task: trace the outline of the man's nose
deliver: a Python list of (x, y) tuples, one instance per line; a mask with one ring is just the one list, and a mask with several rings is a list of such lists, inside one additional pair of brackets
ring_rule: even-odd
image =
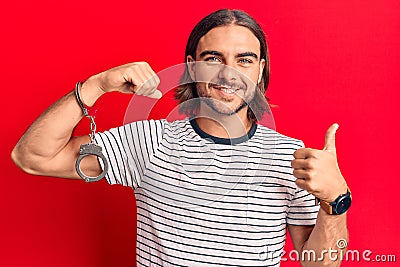
[(220, 66), (219, 77), (220, 78), (222, 78), (228, 81), (235, 80), (239, 80), (239, 75), (240, 75), (239, 71), (232, 67), (231, 64), (223, 64)]

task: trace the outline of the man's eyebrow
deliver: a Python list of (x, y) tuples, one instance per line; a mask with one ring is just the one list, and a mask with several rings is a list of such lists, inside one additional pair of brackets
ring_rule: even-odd
[(240, 53), (236, 55), (237, 58), (241, 57), (245, 57), (249, 56), (254, 58), (257, 59), (258, 59), (258, 57), (256, 53), (252, 52), (243, 52), (245, 53)]
[[(201, 58), (207, 55), (211, 55), (218, 56), (222, 57), (223, 55), (222, 53), (217, 51), (211, 50), (206, 50), (200, 53), (200, 58)], [(245, 52), (237, 54), (235, 57), (237, 58), (244, 57), (248, 57), (246, 56), (252, 57), (256, 59), (258, 59), (258, 57), (256, 53), (252, 52), (248, 51), (250, 52)]]
[(202, 52), (201, 51), (200, 56), (201, 58), (207, 55), (209, 55), (222, 56), (222, 53), (217, 51), (211, 50), (206, 50)]

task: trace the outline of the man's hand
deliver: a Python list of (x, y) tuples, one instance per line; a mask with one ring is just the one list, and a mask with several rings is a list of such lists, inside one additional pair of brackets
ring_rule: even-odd
[[(96, 94), (95, 92), (87, 93), (82, 93), (84, 100), (84, 102), (90, 105), (94, 102), (91, 96), (95, 96), (96, 98), (105, 93), (109, 92), (118, 91), (116, 92), (135, 94), (146, 96), (153, 98), (161, 98), (162, 94), (157, 88), (160, 82), (159, 78), (151, 68), (149, 64), (145, 62), (136, 62), (134, 63), (130, 63), (113, 68), (100, 73), (93, 76), (83, 83), (82, 87), (82, 91), (91, 91), (95, 88), (97, 88)], [(85, 95), (89, 96), (85, 99)]]
[(293, 173), (296, 178), (296, 183), (298, 187), (308, 191), (316, 197), (327, 202), (332, 202), (340, 195), (346, 193), (347, 189), (347, 185), (345, 180), (341, 173), (337, 162), (335, 142), (335, 133), (339, 126), (335, 123), (329, 127), (326, 133), (325, 141), (325, 145), (322, 150), (307, 148), (298, 149), (294, 154), (294, 159), (291, 164), (294, 170)]

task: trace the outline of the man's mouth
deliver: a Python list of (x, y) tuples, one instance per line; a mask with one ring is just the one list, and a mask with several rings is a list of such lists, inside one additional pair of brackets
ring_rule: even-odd
[(216, 85), (215, 84), (211, 87), (219, 91), (220, 94), (224, 96), (231, 96), (235, 95), (235, 93), (239, 90), (240, 90), (239, 88), (235, 88), (226, 86)]

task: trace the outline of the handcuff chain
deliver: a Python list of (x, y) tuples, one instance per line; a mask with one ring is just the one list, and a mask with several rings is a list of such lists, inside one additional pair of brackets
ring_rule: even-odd
[(90, 138), (90, 143), (96, 143), (95, 140), (96, 128), (96, 124), (94, 119), (95, 118), (91, 116), (87, 116), (90, 120), (90, 129), (91, 133), (89, 134)]

